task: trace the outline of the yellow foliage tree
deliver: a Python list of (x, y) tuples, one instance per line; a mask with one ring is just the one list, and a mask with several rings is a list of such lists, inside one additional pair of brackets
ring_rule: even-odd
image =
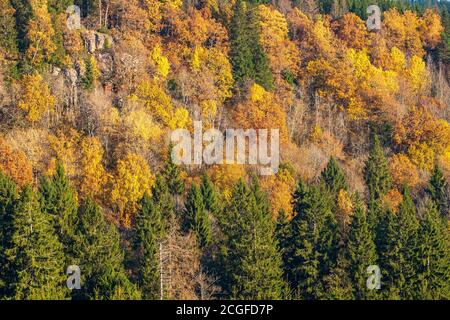
[(406, 155), (402, 154), (395, 154), (392, 158), (390, 164), (390, 171), (391, 171), (394, 183), (400, 188), (403, 186), (415, 187), (420, 181), (417, 168)]
[(341, 189), (338, 194), (337, 203), (337, 214), (336, 216), (341, 230), (345, 232), (350, 224), (352, 219), (353, 205), (352, 200), (350, 196), (346, 190), (342, 189)]
[(422, 45), (420, 30), (422, 22), (415, 12), (407, 10), (403, 15), (394, 8), (383, 13), (384, 21), (384, 26), (386, 31), (389, 47), (396, 47), (412, 56), (415, 55), (422, 57), (425, 52)]
[(444, 30), (439, 13), (435, 10), (431, 9), (426, 9), (422, 17), (422, 22), (420, 28), (420, 34), (423, 42), (428, 49), (435, 49), (437, 45), (441, 42), (441, 35)]
[(21, 91), (21, 98), (18, 104), (19, 108), (27, 112), (27, 119), (32, 122), (35, 122), (41, 120), (44, 114), (48, 113), (53, 111), (55, 106), (55, 99), (50, 92), (48, 85), (44, 81), (42, 77), (38, 74), (33, 74), (24, 76), (20, 83)]
[(31, 164), (28, 160), (26, 156), (23, 151), (12, 150), (6, 141), (0, 136), (0, 172), (8, 176), (21, 188), (24, 186), (33, 182), (33, 172)]
[(393, 213), (397, 213), (399, 205), (400, 205), (403, 200), (403, 196), (402, 195), (398, 190), (394, 188), (389, 191), (388, 192), (383, 198), (383, 201), (386, 206), (390, 209), (391, 209)]
[(130, 99), (142, 102), (149, 112), (152, 114), (165, 125), (168, 125), (173, 111), (173, 106), (170, 98), (163, 89), (163, 88), (154, 81), (142, 81), (138, 86), (135, 92)]
[(411, 145), (408, 150), (408, 154), (413, 164), (414, 164), (419, 168), (424, 170), (431, 171), (434, 166), (435, 160), (435, 153), (433, 149), (428, 145), (424, 143), (416, 143)]
[(161, 47), (157, 44), (153, 49), (150, 56), (150, 61), (153, 66), (154, 66), (155, 70), (156, 77), (159, 78), (165, 79), (169, 73), (170, 71), (170, 64), (167, 58), (162, 53)]
[(49, 61), (56, 48), (53, 38), (55, 34), (52, 24), (51, 17), (48, 11), (47, 0), (29, 0), (32, 11), (32, 17), (28, 25), (27, 39), (29, 43), (26, 54), (28, 59), (30, 60), (33, 65), (38, 65), (43, 62)]
[(225, 199), (229, 200), (231, 196), (231, 192), (233, 187), (241, 178), (245, 177), (246, 173), (244, 167), (245, 166), (234, 164), (227, 164), (225, 165), (217, 165), (213, 166), (208, 170), (208, 174), (214, 184), (218, 189), (224, 195)]
[(158, 139), (162, 134), (163, 132), (161, 128), (146, 111), (141, 109), (137, 109), (129, 112), (125, 115), (124, 120), (125, 125), (127, 129), (131, 132), (132, 136), (136, 137), (147, 142), (154, 139)]
[(345, 44), (349, 48), (353, 48), (359, 50), (361, 50), (368, 47), (369, 43), (369, 33), (366, 26), (364, 21), (355, 14), (353, 13), (346, 13), (342, 18), (337, 21), (334, 27), (335, 31), (338, 36)]
[(414, 55), (411, 59), (409, 65), (408, 69), (406, 71), (406, 77), (410, 84), (412, 92), (417, 95), (423, 93), (427, 90), (430, 84), (430, 77), (427, 70), (426, 66), (425, 61), (419, 57)]
[(270, 6), (264, 5), (259, 5), (257, 8), (257, 12), (259, 19), (260, 31), (261, 29), (260, 41), (269, 59), (272, 72), (276, 75), (280, 75), (284, 70), (288, 70), (294, 73), (294, 74), (298, 72), (299, 58), (299, 52), (294, 42), (289, 39), (288, 32), (288, 25), (286, 20), (282, 13)]
[(64, 168), (65, 172), (69, 178), (74, 179), (78, 173), (78, 167), (80, 159), (79, 145), (81, 140), (81, 134), (74, 129), (71, 129), (65, 132), (59, 129), (55, 136), (50, 134), (48, 138), (53, 155), (53, 156), (50, 160), (47, 170), (47, 175), (53, 175), (55, 172), (57, 160), (61, 161)]
[(274, 94), (266, 90), (257, 84), (253, 84), (250, 89), (248, 97), (244, 102), (237, 105), (234, 115), (237, 125), (242, 128), (265, 129), (279, 129), (281, 142), (287, 142), (288, 138), (286, 123), (286, 114), (282, 107), (277, 102)]
[(112, 204), (116, 205), (119, 211), (119, 218), (122, 224), (128, 228), (131, 224), (132, 218), (138, 207), (138, 202), (146, 192), (151, 193), (151, 187), (153, 186), (155, 179), (146, 160), (140, 155), (130, 153), (125, 156), (125, 158), (118, 161), (112, 182), (111, 199)]
[(81, 151), (81, 170), (79, 182), (79, 189), (81, 197), (89, 197), (95, 199), (99, 199), (103, 195), (105, 186), (108, 181), (108, 175), (102, 164), (104, 151), (102, 145), (97, 137), (87, 137), (81, 141), (80, 147)]
[[(290, 171), (286, 168), (281, 167), (277, 174), (266, 178), (261, 180), (261, 185), (262, 189), (266, 191), (268, 195), (271, 211), (273, 215), (275, 221), (280, 210), (284, 210), (289, 217), (293, 216), (292, 215), (292, 196), (293, 190), (295, 186), (295, 180), (292, 175)], [(276, 192), (272, 191), (276, 190)]]

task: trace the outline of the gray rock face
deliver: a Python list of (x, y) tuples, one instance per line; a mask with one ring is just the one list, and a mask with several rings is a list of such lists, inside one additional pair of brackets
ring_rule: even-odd
[(102, 53), (98, 54), (97, 59), (99, 71), (101, 72), (104, 77), (108, 78), (108, 77), (112, 76), (113, 72), (114, 64), (113, 58), (110, 53), (105, 52), (107, 53)]
[(93, 53), (97, 51), (105, 49), (113, 43), (112, 37), (106, 34), (101, 33), (90, 30), (82, 33), (82, 37), (84, 41), (84, 44), (89, 53)]
[(66, 69), (64, 70), (64, 74), (66, 78), (66, 79), (71, 86), (74, 87), (77, 85), (78, 76), (78, 72), (74, 69), (70, 68), (71, 69)]

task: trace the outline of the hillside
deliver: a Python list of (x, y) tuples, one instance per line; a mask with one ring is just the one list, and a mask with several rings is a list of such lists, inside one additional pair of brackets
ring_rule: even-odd
[[(0, 0), (0, 299), (440, 299), (450, 299), (450, 3), (445, 1), (257, 0)], [(265, 129), (270, 130), (271, 157), (259, 139), (259, 156), (250, 162), (252, 146), (231, 152), (232, 161), (226, 164), (224, 152), (232, 129), (254, 130), (260, 139)], [(174, 134), (195, 136), (200, 131), (200, 152), (208, 152), (208, 142), (221, 150), (208, 158), (193, 147), (191, 159)], [(81, 267), (81, 289), (66, 289), (66, 268), (72, 264)], [(381, 271), (381, 290), (366, 287), (367, 268), (375, 265)], [(380, 21), (366, 9), (376, 2), (381, 10)], [(261, 171), (261, 166), (272, 166), (272, 170)], [(239, 152), (246, 153), (240, 164)]]

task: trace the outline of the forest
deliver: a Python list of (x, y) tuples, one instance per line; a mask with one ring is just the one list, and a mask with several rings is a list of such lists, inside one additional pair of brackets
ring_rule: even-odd
[[(433, 0), (0, 0), (0, 300), (232, 300), (450, 300), (450, 2)], [(171, 133), (179, 128), (194, 132), (193, 121), (202, 121), (204, 129), (279, 129), (280, 164), (277, 174), (262, 176), (253, 164), (177, 164), (172, 157)], [(371, 31), (365, 23), (371, 17), (366, 8), (375, 4), (381, 9), (381, 28)], [(68, 288), (68, 266), (80, 267), (81, 288)], [(380, 271), (379, 284), (375, 289), (368, 284), (373, 268)]]

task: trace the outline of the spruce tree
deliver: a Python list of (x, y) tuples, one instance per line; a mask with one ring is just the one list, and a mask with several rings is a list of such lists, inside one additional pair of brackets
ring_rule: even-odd
[(361, 203), (358, 203), (354, 211), (351, 226), (349, 231), (347, 248), (346, 253), (346, 258), (348, 262), (348, 272), (353, 285), (354, 297), (359, 300), (362, 299), (371, 299), (376, 297), (376, 293), (372, 290), (368, 290), (366, 281), (368, 277), (367, 268), (371, 265), (376, 265), (377, 260), (376, 249), (367, 221), (365, 211)]
[(437, 299), (442, 300), (450, 299), (450, 244), (449, 235), (446, 222), (441, 218), (435, 205), (430, 200), (426, 205), (423, 215), (423, 219), (420, 223), (418, 239), (417, 254), (417, 271), (416, 271), (418, 283), (415, 299)]
[(291, 244), (292, 237), (291, 230), (291, 224), (285, 211), (286, 210), (280, 210), (279, 214), (278, 214), (275, 233), (278, 244), (278, 248), (282, 257), (283, 266), (284, 274), (285, 281), (289, 281), (290, 258), (291, 258), (294, 250)]
[(230, 282), (227, 288), (233, 297), (241, 299), (277, 299), (281, 298), (283, 287), (281, 261), (281, 256), (277, 249), (277, 244), (274, 233), (275, 227), (267, 210), (263, 210), (256, 202), (257, 195), (240, 180), (233, 190), (230, 202), (227, 208), (227, 220), (223, 230), (227, 238), (228, 251), (226, 268)]
[(331, 211), (331, 199), (324, 185), (320, 184), (306, 189), (303, 183), (300, 183), (294, 195), (294, 212), (295, 216), (292, 222), (292, 244), (295, 250), (291, 259), (291, 269), (292, 274), (290, 278), (291, 287), (299, 294), (302, 299), (319, 299), (323, 297), (324, 291), (324, 278), (335, 264), (338, 245), (338, 239), (337, 224)]
[(447, 182), (441, 170), (436, 164), (433, 170), (429, 181), (429, 185), (427, 189), (427, 192), (437, 207), (443, 217), (449, 216), (450, 206), (450, 199), (447, 193), (449, 187)]
[(254, 78), (255, 82), (263, 87), (267, 90), (273, 90), (273, 76), (270, 67), (269, 61), (267, 56), (260, 42), (260, 31), (259, 18), (255, 10), (251, 10), (249, 14), (250, 23), (250, 41), (252, 45), (253, 55), (254, 74)]
[(15, 11), (14, 15), (15, 19), (15, 23), (17, 34), (17, 39), (18, 47), (20, 52), (25, 52), (28, 46), (28, 42), (26, 37), (28, 29), (28, 23), (32, 16), (33, 15), (31, 6), (31, 2), (28, 0), (10, 0), (10, 2)]
[(386, 246), (381, 253), (380, 258), (382, 266), (385, 286), (387, 296), (391, 299), (413, 299), (415, 291), (416, 274), (415, 261), (419, 223), (416, 214), (416, 208), (406, 187), (403, 192), (403, 200), (399, 207), (398, 211), (395, 215), (390, 213), (387, 228), (387, 237)]
[(162, 219), (162, 213), (159, 206), (155, 204), (152, 198), (146, 193), (141, 202), (141, 208), (136, 217), (135, 232), (135, 247), (138, 253), (138, 282), (144, 299), (160, 299), (160, 277), (159, 252), (158, 243), (162, 238), (165, 233), (164, 226)]
[(331, 157), (326, 167), (321, 174), (321, 178), (322, 182), (326, 185), (327, 189), (335, 195), (342, 189), (348, 191), (348, 185), (345, 177), (337, 162), (334, 157)]
[(162, 172), (162, 177), (171, 195), (178, 196), (184, 193), (184, 183), (181, 176), (181, 172), (180, 167), (173, 162), (172, 157), (172, 145), (169, 148), (169, 154)]
[(244, 1), (238, 0), (234, 7), (234, 12), (230, 26), (231, 60), (234, 78), (238, 84), (242, 85), (246, 80), (251, 79), (268, 90), (272, 89), (273, 85), (273, 77), (269, 66), (269, 62), (267, 56), (260, 43), (260, 29), (258, 21), (258, 17), (254, 9), (254, 5), (248, 4)]
[(208, 211), (205, 210), (205, 206), (203, 197), (200, 188), (195, 182), (190, 189), (188, 195), (185, 206), (185, 220), (186, 228), (194, 231), (200, 248), (203, 248), (207, 246), (211, 243), (212, 233), (212, 228), (210, 219), (208, 215)]
[(254, 69), (252, 49), (249, 37), (250, 31), (248, 20), (247, 6), (246, 2), (241, 0), (237, 0), (234, 7), (234, 13), (231, 21), (230, 32), (231, 51), (230, 54), (233, 71), (233, 75), (236, 82), (241, 84), (248, 78), (254, 78)]
[(63, 247), (55, 233), (52, 223), (51, 217), (41, 211), (39, 202), (37, 197), (30, 186), (26, 186), (22, 192), (20, 198), (14, 208), (13, 233), (12, 236), (12, 248), (8, 250), (8, 255), (13, 267), (15, 275), (12, 280), (15, 299), (37, 299), (41, 300), (52, 299), (63, 299), (67, 297), (68, 291), (65, 281), (64, 258)]
[(201, 191), (203, 198), (206, 211), (207, 210), (214, 216), (217, 218), (217, 216), (220, 212), (221, 205), (219, 199), (219, 197), (214, 187), (207, 174), (204, 174), (202, 177)]
[(14, 271), (11, 266), (6, 253), (13, 248), (12, 237), (12, 228), (14, 209), (15, 202), (17, 201), (18, 195), (17, 189), (15, 184), (11, 179), (0, 172), (0, 300), (12, 297), (12, 293), (10, 285)]
[(167, 229), (167, 223), (173, 219), (174, 217), (175, 200), (173, 196), (170, 192), (165, 180), (161, 174), (157, 174), (155, 183), (152, 189), (152, 199), (155, 205), (157, 205), (161, 213), (161, 222), (164, 227), (162, 228)]
[(325, 276), (324, 281), (325, 292), (324, 297), (325, 299), (334, 300), (349, 300), (354, 299), (352, 283), (349, 276), (348, 271), (348, 262), (345, 256), (345, 251), (341, 250), (338, 255), (336, 264), (331, 270), (329, 274)]
[(84, 89), (89, 90), (91, 90), (93, 88), (95, 79), (95, 74), (93, 62), (91, 58), (87, 58), (89, 59), (85, 59), (85, 73), (82, 79), (82, 81)]
[(380, 199), (391, 189), (392, 185), (392, 178), (389, 169), (388, 161), (387, 160), (378, 137), (379, 136), (375, 136), (372, 148), (369, 154), (369, 157), (366, 163), (364, 175), (365, 177), (366, 184), (369, 190), (370, 200), (376, 200)]
[(17, 33), (15, 28), (16, 22), (14, 16), (15, 10), (11, 5), (9, 0), (0, 0), (0, 10), (1, 14), (0, 19), (0, 30), (2, 30), (0, 34), (0, 49), (2, 49), (6, 52), (13, 55), (17, 53)]
[(125, 286), (126, 287), (130, 285), (129, 280), (127, 279), (123, 265), (123, 252), (120, 246), (120, 236), (116, 226), (106, 220), (99, 206), (92, 199), (86, 199), (80, 206), (78, 212), (78, 220), (75, 233), (74, 260), (81, 270), (81, 290), (73, 290), (72, 294), (75, 299), (111, 299), (113, 294), (117, 287)]
[(43, 177), (40, 182), (39, 190), (42, 210), (52, 218), (54, 227), (59, 238), (64, 247), (66, 264), (70, 265), (73, 252), (74, 236), (74, 232), (76, 224), (78, 204), (76, 194), (66, 175), (62, 164), (58, 161), (55, 174), (50, 177)]

